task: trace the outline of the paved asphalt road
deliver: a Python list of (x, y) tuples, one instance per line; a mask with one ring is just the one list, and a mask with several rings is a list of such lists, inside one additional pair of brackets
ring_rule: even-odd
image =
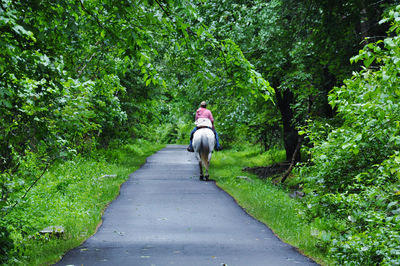
[(294, 248), (280, 241), (268, 228), (245, 213), (231, 197), (217, 187), (214, 182), (205, 182), (198, 179), (198, 166), (193, 154), (186, 151), (184, 146), (171, 145), (149, 157), (146, 164), (132, 174), (129, 180), (122, 186), (120, 195), (105, 211), (102, 224), (97, 233), (77, 248), (69, 251), (57, 265), (114, 265), (143, 265), (150, 266), (175, 265), (194, 266), (217, 265), (242, 266), (275, 265), (317, 265), (312, 261), (297, 252)]

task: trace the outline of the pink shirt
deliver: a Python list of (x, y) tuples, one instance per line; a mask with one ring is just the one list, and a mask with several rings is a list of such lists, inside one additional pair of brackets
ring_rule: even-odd
[(201, 107), (196, 111), (195, 120), (195, 121), (200, 118), (206, 118), (210, 119), (213, 125), (214, 128), (214, 119), (212, 115), (211, 111), (203, 107)]

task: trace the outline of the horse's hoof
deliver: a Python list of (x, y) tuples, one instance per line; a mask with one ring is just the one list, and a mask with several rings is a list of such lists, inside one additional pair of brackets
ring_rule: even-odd
[(208, 181), (209, 180), (209, 176), (205, 176), (205, 180)]
[(201, 175), (199, 179), (202, 180), (203, 180), (204, 177), (202, 176)]

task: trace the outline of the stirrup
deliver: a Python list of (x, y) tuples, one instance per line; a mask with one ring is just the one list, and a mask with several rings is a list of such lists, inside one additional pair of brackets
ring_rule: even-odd
[(193, 147), (189, 145), (186, 149), (187, 149), (188, 152), (194, 152), (194, 151)]

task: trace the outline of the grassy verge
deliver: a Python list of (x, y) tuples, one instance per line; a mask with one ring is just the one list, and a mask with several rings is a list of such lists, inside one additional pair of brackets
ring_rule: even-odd
[[(57, 261), (68, 250), (77, 246), (94, 233), (101, 220), (102, 213), (109, 202), (113, 200), (119, 193), (120, 185), (128, 179), (129, 175), (143, 164), (148, 156), (161, 148), (161, 145), (156, 145), (145, 142), (138, 142), (134, 144), (128, 144), (121, 147), (102, 151), (93, 158), (78, 157), (73, 160), (54, 165), (42, 178), (38, 184), (29, 194), (28, 200), (18, 206), (8, 218), (15, 229), (12, 233), (12, 237), (15, 241), (15, 247), (11, 265), (19, 264), (26, 265), (42, 265)], [(39, 235), (38, 231), (48, 226), (64, 226), (65, 234), (59, 238)]]
[[(317, 239), (311, 234), (319, 228), (314, 224), (308, 224), (304, 222), (301, 217), (305, 207), (297, 200), (290, 198), (287, 188), (273, 184), (270, 180), (261, 180), (254, 175), (241, 170), (245, 167), (249, 167), (267, 165), (284, 160), (285, 156), (284, 151), (272, 151), (262, 154), (253, 149), (242, 151), (226, 151), (215, 153), (211, 163), (210, 172), (210, 177), (216, 181), (217, 185), (235, 198), (239, 205), (243, 207), (248, 213), (271, 228), (276, 235), (285, 242), (297, 247), (304, 254), (312, 258), (321, 264), (327, 265), (331, 263), (318, 247)], [(248, 178), (239, 178), (244, 176)]]

